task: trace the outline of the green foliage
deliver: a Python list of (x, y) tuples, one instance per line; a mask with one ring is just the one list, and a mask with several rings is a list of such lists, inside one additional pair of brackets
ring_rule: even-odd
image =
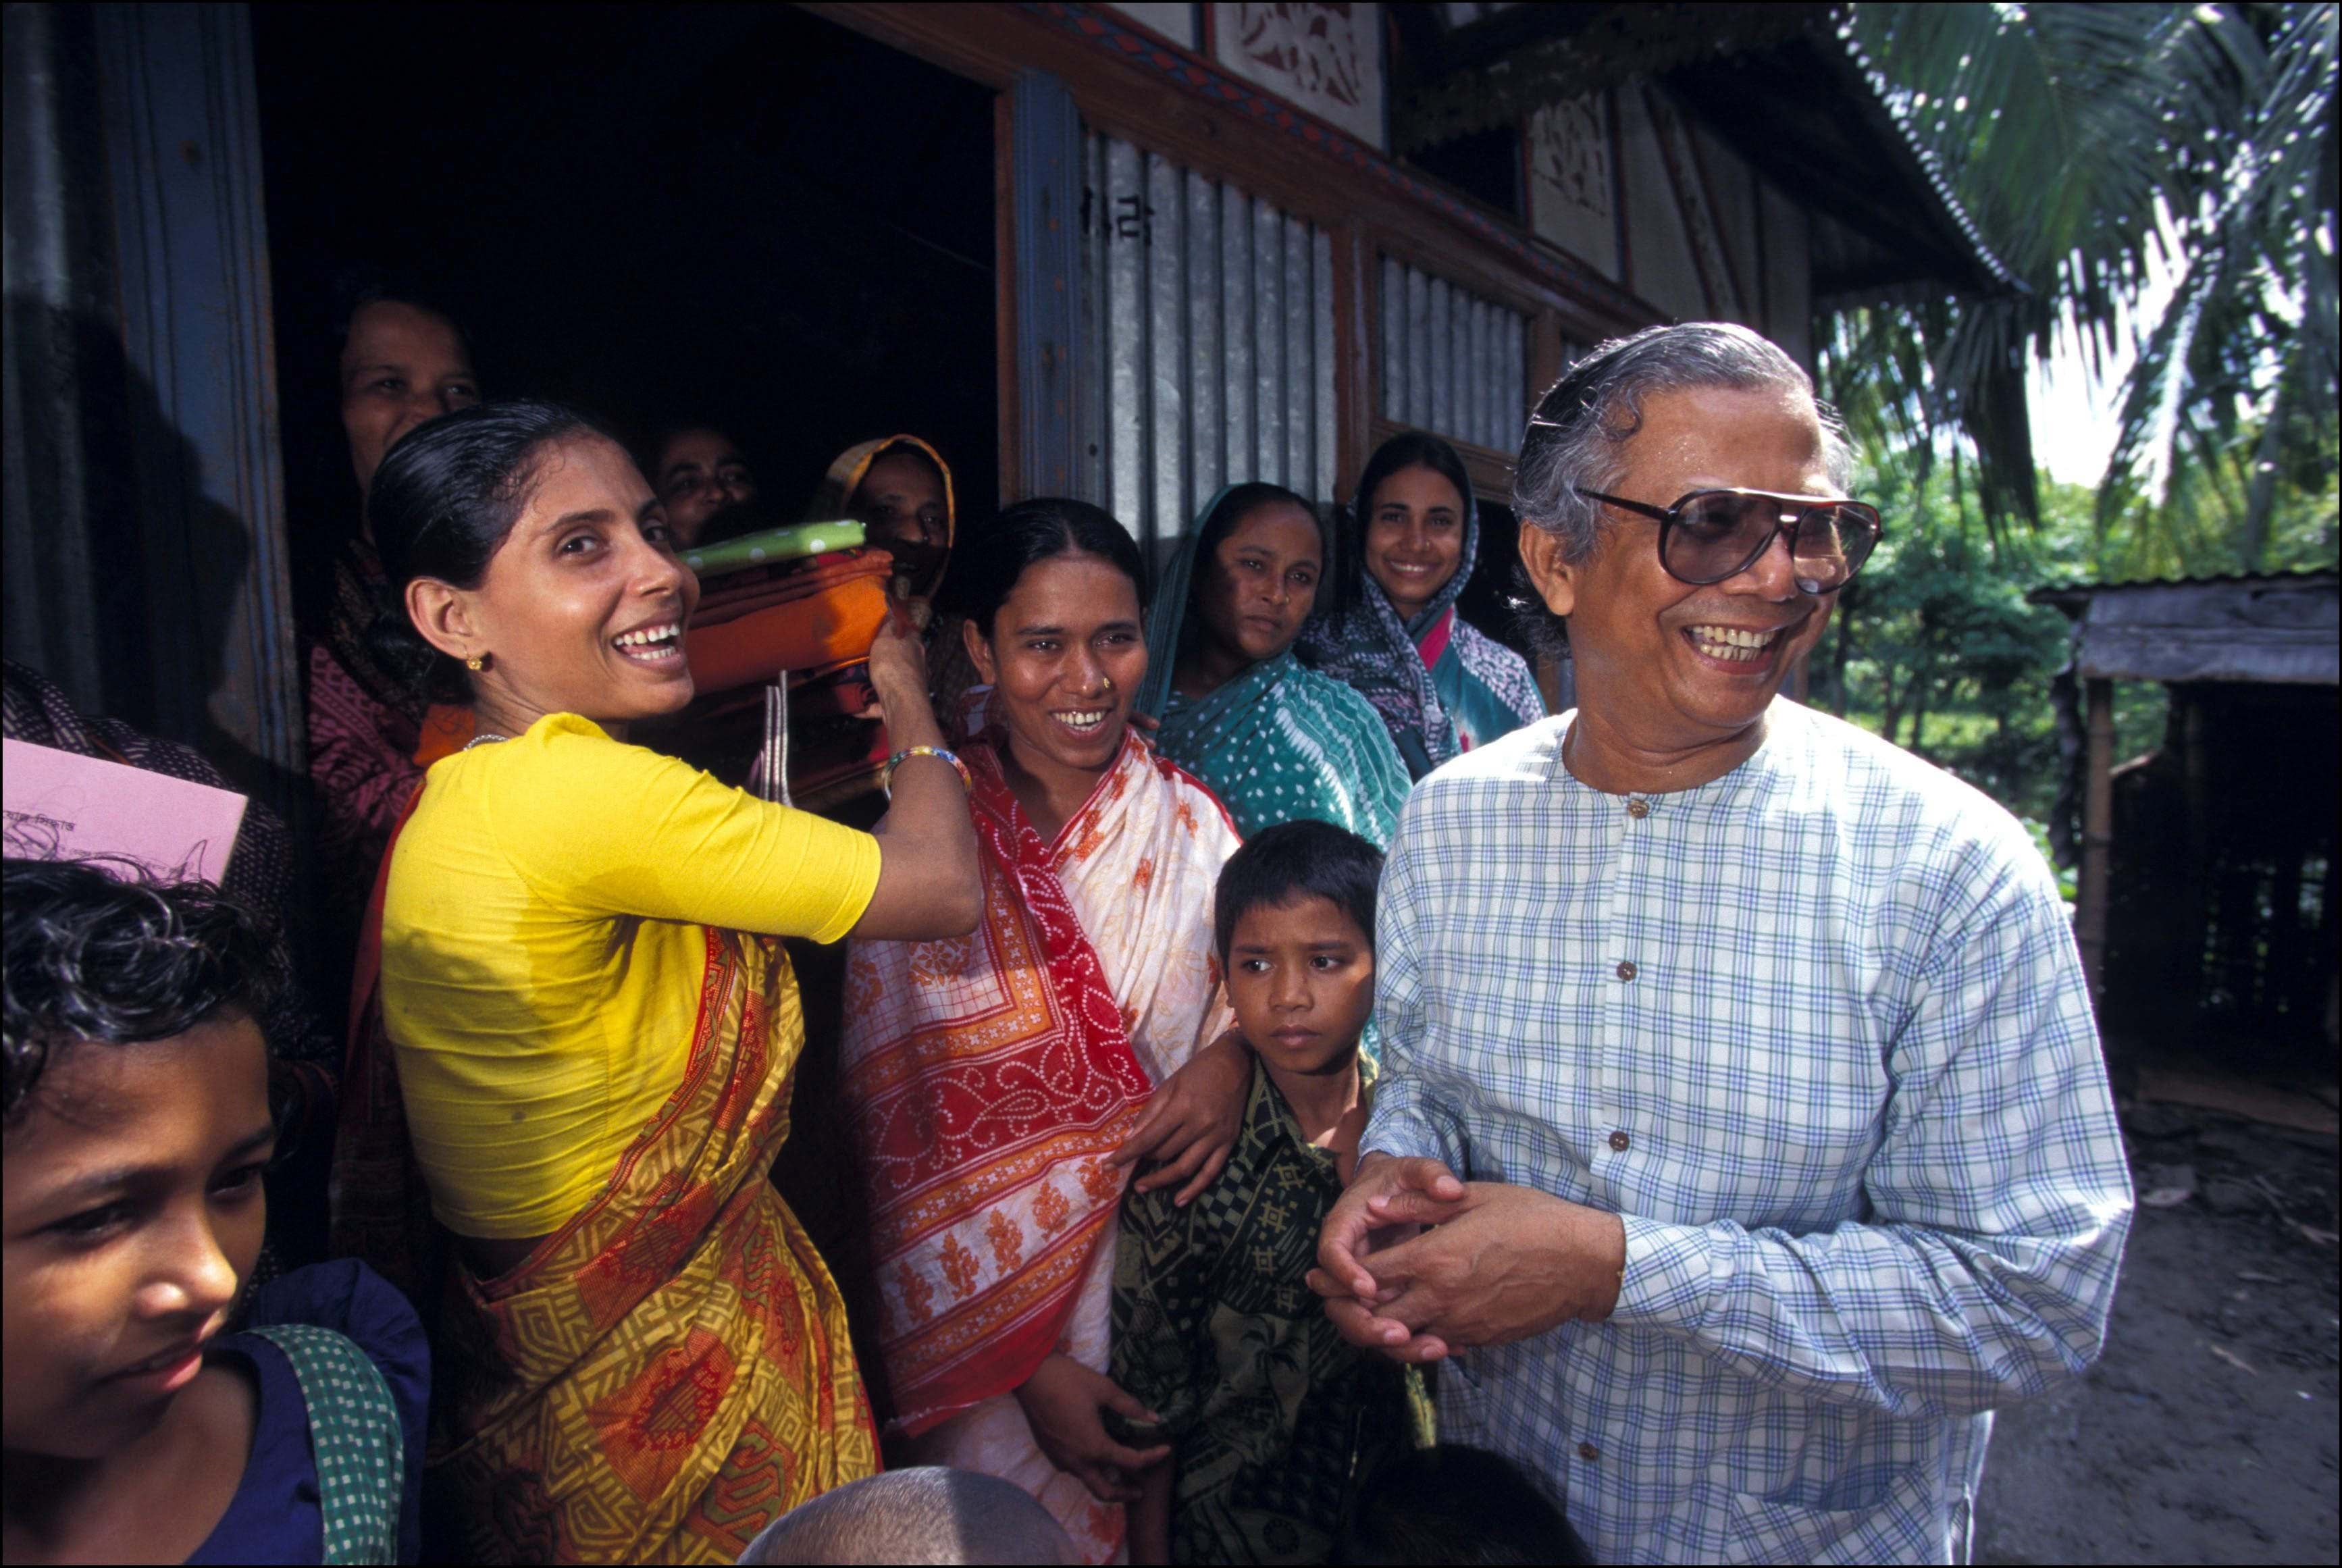
[[(2093, 526), (2144, 560), (2223, 571), (2280, 564), (2323, 536), (2323, 561), (2334, 560), (2331, 501), (2337, 449), (2337, 7), (2315, 3), (2225, 5), (1936, 5), (1866, 1), (1852, 8), (1850, 37), (1880, 74), (1890, 103), (1941, 167), (1989, 245), (2022, 281), (2024, 291), (1992, 299), (1881, 305), (1841, 313), (1827, 330), (1820, 359), (1826, 390), (1864, 431), (1932, 453), (1937, 430), (1957, 430), (1979, 461), (1977, 485), (1988, 522), (2040, 516), (2024, 387), (2028, 361), (2051, 355), (2060, 331), (2074, 330), (2095, 362), (2132, 346), (2117, 448), (2092, 509)], [(2138, 311), (2154, 256), (2180, 273), (2175, 298), (2152, 319)]]
[[(1969, 780), (2026, 819), (2050, 821), (2065, 765), (2058, 750), (2051, 681), (2067, 658), (2070, 622), (2054, 607), (2027, 604), (2026, 594), (2045, 584), (2120, 575), (2122, 542), (2103, 539), (2094, 526), (2092, 493), (2041, 477), (2042, 523), (2035, 530), (1994, 534), (1963, 463), (1925, 464), (1907, 447), (1865, 464), (1853, 490), (1879, 505), (1888, 526), (1873, 559), (1841, 594), (1836, 615), (1809, 664), (1809, 698)], [(2117, 686), (2117, 754), (2125, 760), (2153, 749), (2162, 739), (2166, 693), (2159, 684)]]
[(2047, 824), (2037, 818), (2026, 817), (2021, 820), (2037, 849), (2050, 864), (2057, 876), (2060, 895), (2067, 905), (2069, 915), (2077, 898), (2078, 865), (2059, 865), (2055, 855), (2051, 834)]

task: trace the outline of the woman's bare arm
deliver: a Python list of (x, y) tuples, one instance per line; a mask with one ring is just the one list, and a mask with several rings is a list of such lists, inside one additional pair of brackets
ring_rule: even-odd
[[(861, 939), (928, 940), (964, 935), (974, 929), (982, 914), (982, 883), (966, 792), (957, 773), (947, 762), (927, 756), (906, 759), (894, 775), (891, 809), (873, 831), (881, 844), (881, 874), (869, 904), (849, 934)], [(890, 614), (870, 653), (869, 669), (894, 750), (946, 744), (929, 703), (924, 648), (906, 614), (898, 607)]]

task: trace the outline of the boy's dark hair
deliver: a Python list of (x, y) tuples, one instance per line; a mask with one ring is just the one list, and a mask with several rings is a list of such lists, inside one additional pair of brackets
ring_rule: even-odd
[(1374, 937), (1376, 888), (1384, 860), (1383, 853), (1359, 835), (1321, 821), (1305, 819), (1271, 826), (1244, 844), (1223, 866), (1216, 888), (1215, 929), (1217, 955), (1225, 967), (1236, 924), (1246, 913), (1258, 907), (1282, 907), (1311, 895), (1328, 899), (1356, 923), (1371, 947)]
[(0, 964), (4, 964), (5, 1099), (0, 1099), (0, 1120), (17, 1124), (45, 1071), (61, 1052), (85, 1042), (121, 1044), (161, 1040), (186, 1033), (227, 1008), (252, 1016), (269, 1034), (285, 986), (276, 948), (249, 911), (208, 884), (120, 880), (87, 863), (7, 858), (0, 863)]
[(1462, 1564), (1590, 1563), (1595, 1560), (1562, 1513), (1515, 1464), (1495, 1453), (1466, 1446), (1445, 1445), (1400, 1454), (1379, 1467), (1359, 1494), (1362, 1499), (1343, 1528), (1332, 1560), (1345, 1564)]

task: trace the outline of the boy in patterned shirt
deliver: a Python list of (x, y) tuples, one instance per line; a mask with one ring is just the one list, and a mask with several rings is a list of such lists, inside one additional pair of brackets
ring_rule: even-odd
[(1319, 1228), (1349, 1176), (1370, 1106), (1357, 1045), (1374, 1001), (1374, 900), (1383, 856), (1362, 837), (1320, 822), (1299, 821), (1265, 830), (1228, 860), (1216, 884), (1216, 938), (1231, 1004), (1256, 1062), (1236, 1147), (1220, 1178), (1188, 1208), (1176, 1206), (1170, 1190), (1130, 1193), (1122, 1213), (1114, 1301), (1113, 1381), (1159, 1414), (1158, 1423), (1128, 1426), (1126, 1442), (1172, 1446), (1172, 1455), (1136, 1478), (1143, 1495), (1131, 1510), (1133, 1563), (1325, 1563), (1366, 1479), (1386, 1456), (1428, 1442), (1428, 1407), (1406, 1371), (1340, 1339), (1303, 1279), (1315, 1262)]

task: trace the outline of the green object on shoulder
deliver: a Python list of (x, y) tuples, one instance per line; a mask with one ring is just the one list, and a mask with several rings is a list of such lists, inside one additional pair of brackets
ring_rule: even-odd
[(404, 1492), (405, 1452), (402, 1423), (394, 1398), (379, 1369), (353, 1341), (335, 1331), (313, 1324), (290, 1323), (255, 1328), (251, 1333), (274, 1343), (286, 1355), (307, 1408), (312, 1450), (318, 1477), (325, 1564), (386, 1564), (399, 1562), (398, 1529)]
[(866, 543), (866, 529), (860, 522), (844, 520), (804, 524), (743, 535), (681, 554), (683, 562), (703, 579), (755, 566), (859, 547)]

